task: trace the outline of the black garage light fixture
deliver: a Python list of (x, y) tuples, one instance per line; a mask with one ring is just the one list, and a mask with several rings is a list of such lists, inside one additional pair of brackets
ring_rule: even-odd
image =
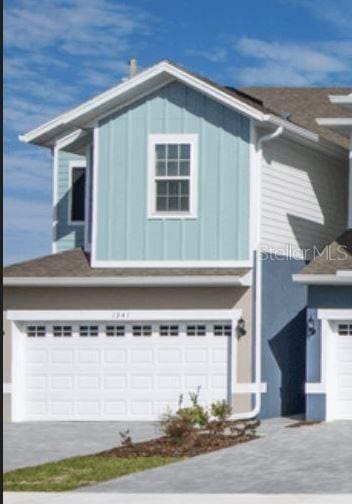
[(311, 317), (310, 316), (307, 322), (307, 327), (308, 335), (314, 335), (316, 332), (315, 320)]
[(245, 321), (242, 317), (238, 320), (237, 325), (237, 333), (238, 337), (242, 337), (242, 336), (246, 335), (247, 331), (245, 325)]

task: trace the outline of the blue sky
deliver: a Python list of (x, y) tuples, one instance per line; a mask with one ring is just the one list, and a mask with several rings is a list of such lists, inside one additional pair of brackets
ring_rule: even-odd
[(254, 85), (288, 85), (293, 86), (352, 85), (352, 0), (203, 0), (179, 0), (175, 2), (163, 0), (131, 0), (124, 2), (116, 0), (6, 0), (5, 5), (5, 85), (4, 246), (5, 263), (12, 263), (51, 252), (52, 169), (50, 152), (45, 149), (21, 144), (17, 137), (22, 133), (117, 83), (126, 74), (128, 58), (136, 57), (141, 67), (145, 67), (165, 57), (225, 84), (237, 86)]

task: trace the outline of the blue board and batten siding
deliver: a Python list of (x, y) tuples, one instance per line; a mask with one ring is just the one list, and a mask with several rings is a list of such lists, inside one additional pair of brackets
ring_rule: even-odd
[[(194, 260), (218, 261), (249, 260), (249, 119), (180, 83), (174, 82), (101, 122), (98, 133), (99, 148), (97, 182), (96, 261), (121, 261)], [(149, 134), (175, 133), (198, 134), (198, 216), (194, 219), (148, 219), (147, 208), (148, 140)]]
[(56, 222), (54, 226), (54, 238), (56, 250), (58, 252), (84, 246), (84, 225), (80, 224), (70, 225), (69, 220), (70, 198), (70, 178), (69, 167), (71, 161), (84, 160), (85, 158), (59, 149), (57, 156), (57, 169), (56, 192), (56, 196), (57, 200), (54, 211), (56, 218)]

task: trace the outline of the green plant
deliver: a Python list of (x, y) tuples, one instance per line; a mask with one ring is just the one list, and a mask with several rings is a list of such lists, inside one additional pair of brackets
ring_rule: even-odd
[(225, 400), (221, 400), (223, 401), (217, 401), (211, 404), (210, 411), (211, 411), (211, 415), (217, 420), (221, 422), (223, 422), (227, 421), (230, 417), (232, 413), (232, 408), (230, 404)]
[(169, 438), (171, 442), (175, 444), (179, 444), (190, 438), (194, 432), (194, 428), (191, 422), (186, 418), (179, 415), (178, 412), (175, 414), (170, 413), (172, 412), (167, 412), (162, 418), (159, 423), (161, 431), (165, 436)]

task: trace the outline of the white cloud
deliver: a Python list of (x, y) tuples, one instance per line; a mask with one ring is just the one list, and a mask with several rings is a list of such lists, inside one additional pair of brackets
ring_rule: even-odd
[(351, 33), (352, 5), (351, 0), (283, 0), (283, 3), (305, 8), (307, 10), (316, 18), (324, 21), (332, 25), (343, 33), (350, 35)]
[(202, 58), (207, 60), (213, 63), (221, 63), (227, 60), (227, 50), (223, 48), (219, 47), (215, 47), (215, 48), (208, 50), (195, 50), (191, 49), (187, 50), (187, 54)]
[(232, 74), (236, 81), (244, 85), (285, 85), (296, 86), (319, 85), (335, 82), (342, 78), (347, 79), (351, 74), (350, 58), (352, 54), (351, 41), (330, 42), (306, 44), (270, 42), (254, 38), (242, 37), (234, 45), (236, 53), (253, 62), (241, 67), (232, 69)]
[(105, 87), (116, 84), (127, 71), (127, 60), (138, 53), (139, 48), (144, 48), (149, 36), (150, 25), (156, 22), (142, 9), (130, 7), (127, 2), (116, 0), (9, 0), (5, 6), (5, 102), (4, 111), (6, 131), (6, 149), (4, 174), (5, 190), (5, 254), (13, 260), (50, 251), (51, 231), (51, 177), (52, 167), (49, 150), (21, 145), (17, 138), (18, 133), (23, 133), (101, 91)]
[(7, 197), (5, 201), (4, 214), (4, 232), (6, 237), (4, 250), (5, 264), (16, 262), (41, 254), (45, 251), (50, 252), (51, 235), (51, 213), (52, 211), (51, 204), (42, 200), (38, 201), (33, 199), (27, 200), (17, 197)]

